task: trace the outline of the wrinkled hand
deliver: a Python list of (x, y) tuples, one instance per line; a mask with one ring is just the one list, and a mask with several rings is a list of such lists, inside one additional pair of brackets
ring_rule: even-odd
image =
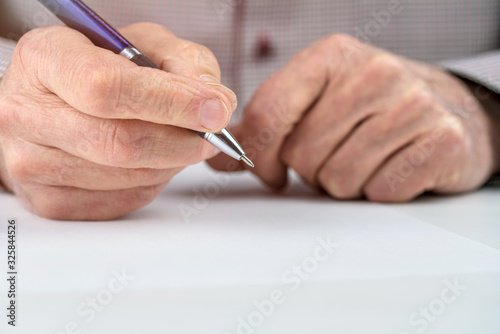
[[(364, 196), (373, 201), (407, 201), (426, 191), (441, 193), (452, 193), (470, 190), (479, 186), (498, 168), (498, 160), (494, 151), (492, 123), (479, 100), (462, 81), (439, 69), (403, 58), (362, 43), (348, 36), (334, 35), (318, 42), (294, 57), (286, 67), (277, 73), (261, 86), (247, 107), (241, 123), (231, 129), (257, 167), (252, 171), (271, 187), (282, 188), (287, 182), (287, 168), (291, 168), (312, 186), (324, 189), (332, 196), (339, 199), (356, 199)], [(209, 163), (219, 170), (232, 170), (234, 166), (223, 156), (218, 156)], [(478, 90), (480, 96), (485, 96), (485, 90)]]
[(15, 193), (36, 214), (55, 219), (113, 219), (146, 205), (156, 197), (168, 181), (185, 166), (199, 162), (214, 155), (214, 148), (187, 129), (209, 132), (219, 131), (226, 126), (235, 107), (236, 98), (232, 92), (218, 84), (220, 72), (217, 62), (211, 52), (199, 45), (177, 38), (165, 28), (152, 24), (139, 24), (122, 29), (123, 34), (165, 71), (139, 67), (123, 57), (96, 47), (80, 33), (65, 27), (51, 27), (34, 30), (23, 37), (15, 49), (12, 61), (0, 85), (1, 180), (5, 188)]

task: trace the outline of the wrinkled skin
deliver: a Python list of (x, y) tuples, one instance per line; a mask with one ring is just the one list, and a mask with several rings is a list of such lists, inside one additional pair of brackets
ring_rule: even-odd
[[(427, 191), (446, 194), (465, 192), (481, 186), (491, 175), (499, 170), (499, 122), (492, 115), (500, 113), (498, 98), (478, 85), (467, 85), (460, 79), (440, 69), (404, 58), (362, 43), (348, 36), (333, 35), (318, 42), (298, 54), (282, 69), (262, 85), (246, 108), (242, 122), (231, 130), (256, 165), (252, 171), (269, 186), (279, 189), (287, 183), (287, 168), (293, 169), (311, 186), (322, 189), (336, 199), (356, 199), (364, 197), (372, 201), (391, 202), (408, 201)], [(220, 170), (235, 170), (227, 158), (221, 155), (209, 162), (213, 167)]]
[(121, 30), (124, 35), (165, 71), (140, 67), (120, 56), (95, 46), (80, 33), (65, 27), (50, 27), (33, 30), (22, 38), (15, 49), (11, 63), (0, 85), (0, 108), (1, 180), (4, 187), (19, 197), (28, 208), (40, 216), (56, 219), (81, 220), (97, 220), (114, 219), (148, 204), (157, 196), (172, 177), (184, 167), (204, 160), (215, 155), (215, 148), (187, 129), (216, 132), (226, 126), (236, 106), (236, 97), (230, 90), (220, 85), (220, 70), (214, 55), (203, 46), (176, 38), (169, 30), (154, 24), (137, 24)]

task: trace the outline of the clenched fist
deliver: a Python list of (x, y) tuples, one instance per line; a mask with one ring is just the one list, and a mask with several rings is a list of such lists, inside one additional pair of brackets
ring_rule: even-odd
[(23, 37), (15, 49), (11, 63), (0, 85), (0, 116), (1, 180), (4, 187), (13, 192), (36, 214), (55, 219), (113, 219), (146, 205), (155, 198), (169, 180), (185, 166), (204, 160), (214, 155), (214, 148), (194, 134), (190, 129), (207, 132), (217, 132), (226, 126), (236, 105), (236, 97), (231, 91), (219, 84), (220, 72), (217, 62), (212, 53), (202, 46), (177, 38), (165, 28), (152, 24), (138, 24), (123, 29), (122, 33), (158, 65), (164, 71), (139, 67), (125, 58), (94, 46), (84, 35), (65, 27), (51, 27), (34, 30)]
[[(426, 191), (441, 193), (455, 193), (471, 190), (483, 184), (491, 175), (499, 170), (500, 128), (497, 117), (500, 112), (498, 98), (482, 89), (470, 89), (463, 81), (440, 69), (391, 54), (343, 35), (334, 35), (316, 43), (295, 56), (288, 65), (265, 82), (256, 93), (247, 107), (242, 122), (231, 130), (256, 166), (253, 172), (269, 185), (276, 188), (283, 187), (287, 181), (287, 168), (293, 169), (312, 186), (321, 188), (337, 199), (355, 199), (363, 197), (376, 201), (407, 201)], [(218, 156), (210, 162), (213, 167), (224, 170), (232, 166), (225, 156)]]

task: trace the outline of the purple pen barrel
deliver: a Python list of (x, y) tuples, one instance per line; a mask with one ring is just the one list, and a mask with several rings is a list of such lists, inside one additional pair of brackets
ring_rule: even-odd
[(80, 0), (37, 0), (69, 27), (81, 32), (97, 46), (107, 49), (119, 54), (124, 50), (128, 48), (134, 48), (131, 44), (112, 27)]

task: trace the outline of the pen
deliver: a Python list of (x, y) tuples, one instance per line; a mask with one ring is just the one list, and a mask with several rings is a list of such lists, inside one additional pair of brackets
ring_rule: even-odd
[[(139, 66), (160, 69), (155, 64), (128, 41), (116, 30), (80, 0), (37, 0), (69, 27), (82, 33), (93, 42), (96, 46), (107, 49), (127, 58)], [(224, 129), (219, 133), (208, 133), (193, 131), (198, 135), (229, 156), (237, 160), (245, 162), (249, 166), (254, 167), (252, 161), (248, 158), (240, 145), (228, 130)]]

